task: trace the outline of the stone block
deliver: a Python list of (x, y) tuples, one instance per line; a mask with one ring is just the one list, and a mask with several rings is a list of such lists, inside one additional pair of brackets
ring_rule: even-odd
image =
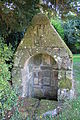
[(21, 83), (22, 73), (21, 72), (21, 68), (14, 68), (12, 71), (12, 80), (13, 84), (17, 84), (20, 85)]
[(51, 52), (52, 52), (53, 56), (56, 55), (56, 57), (60, 55), (60, 51), (58, 50), (61, 50), (57, 47), (54, 47)]
[(51, 71), (49, 70), (43, 70), (42, 73), (42, 77), (47, 77), (51, 78)]
[(51, 79), (56, 80), (58, 80), (58, 71), (57, 70), (53, 70), (51, 73)]
[(40, 65), (42, 62), (42, 54), (39, 54), (33, 57), (33, 63), (36, 65)]
[(48, 70), (46, 69), (51, 70), (52, 70), (52, 66), (50, 65), (42, 65), (40, 66), (41, 70)]
[(55, 79), (59, 78), (58, 77), (58, 72), (59, 71), (55, 70), (53, 72)]
[(70, 70), (66, 71), (66, 78), (72, 79), (72, 71), (68, 71)]
[(61, 68), (67, 70), (67, 69), (71, 70), (72, 68), (72, 62), (69, 57), (63, 57), (62, 60)]
[[(28, 50), (27, 49), (23, 49), (22, 52), (23, 54), (20, 60), (19, 66), (23, 68), (26, 61), (30, 56)], [(27, 54), (26, 56), (24, 55)]]
[(43, 54), (42, 57), (43, 63), (44, 65), (47, 64), (45, 65), (50, 64), (50, 56), (46, 54)]
[(65, 57), (63, 56), (67, 57), (68, 55), (68, 53), (66, 49), (64, 48), (60, 48), (59, 52), (60, 50), (60, 57)]
[(54, 88), (56, 87), (51, 87), (45, 86), (43, 87), (44, 97), (48, 99), (54, 99), (52, 98), (57, 99), (57, 89)]
[(38, 73), (38, 76), (40, 80), (42, 77), (42, 72), (41, 69)]
[(62, 60), (61, 69), (63, 69), (67, 70), (68, 69), (67, 62), (68, 62), (67, 59), (63, 58)]
[(52, 78), (46, 77), (44, 77), (43, 80), (43, 85), (48, 85), (49, 87), (51, 79)]
[(64, 70), (59, 70), (58, 73), (58, 79), (61, 80), (62, 78), (66, 78), (66, 71)]
[(14, 62), (14, 67), (18, 67), (20, 62), (21, 56), (20, 57), (16, 56)]
[(53, 79), (51, 79), (51, 86), (55, 86), (55, 80)]
[(58, 65), (57, 64), (52, 66), (53, 68), (53, 69), (57, 70), (58, 69)]
[(38, 78), (34, 78), (34, 84), (38, 84), (39, 82), (38, 83)]
[(34, 97), (39, 98), (43, 97), (43, 94), (42, 89), (38, 88), (34, 88)]
[(33, 74), (34, 79), (36, 76), (38, 79), (38, 71), (34, 71), (33, 73), (34, 75)]
[(55, 59), (51, 57), (50, 58), (50, 63), (51, 65), (55, 65), (56, 63)]

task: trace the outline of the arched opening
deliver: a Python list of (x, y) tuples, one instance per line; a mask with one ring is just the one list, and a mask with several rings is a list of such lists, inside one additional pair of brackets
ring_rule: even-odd
[(40, 99), (52, 99), (57, 100), (58, 84), (58, 75), (57, 64), (53, 57), (45, 53), (39, 53), (39, 54), (32, 56), (29, 60), (27, 66), (27, 70), (28, 70), (26, 74), (27, 74), (27, 95), (28, 97), (32, 97)]

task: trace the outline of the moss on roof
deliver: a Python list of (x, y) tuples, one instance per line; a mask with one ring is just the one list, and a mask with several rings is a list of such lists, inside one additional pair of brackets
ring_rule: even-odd
[(43, 24), (43, 25), (50, 24), (49, 20), (46, 15), (42, 14), (43, 13), (39, 13), (33, 17), (32, 22), (33, 27), (34, 25), (38, 25)]
[[(37, 41), (39, 40), (43, 43), (41, 44), (47, 47), (54, 47), (65, 48), (68, 53), (71, 59), (72, 57), (72, 53), (65, 43), (55, 29), (50, 23), (49, 20), (45, 14), (40, 13), (36, 15), (35, 15), (32, 20), (31, 24), (27, 30), (25, 34), (23, 39), (22, 40), (19, 46), (18, 47), (18, 48), (22, 48), (25, 47), (25, 46), (30, 48), (31, 46), (31, 48), (34, 47), (34, 43), (35, 37), (36, 35), (36, 39)], [(41, 38), (40, 39), (38, 35), (37, 35), (39, 31), (38, 30), (41, 25), (44, 26), (44, 32), (42, 34), (43, 37)]]

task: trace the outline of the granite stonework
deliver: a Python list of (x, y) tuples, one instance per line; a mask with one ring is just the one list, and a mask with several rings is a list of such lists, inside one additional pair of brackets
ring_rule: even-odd
[[(72, 58), (72, 54), (71, 52), (59, 35), (54, 28), (50, 23), (49, 20), (44, 14), (40, 13), (40, 14), (35, 15), (32, 20), (31, 24), (27, 30), (27, 31), (24, 36), (16, 51), (14, 58), (14, 66), (12, 72), (12, 76), (13, 86), (18, 89), (19, 94), (23, 97), (32, 97), (42, 99), (40, 98), (53, 99), (58, 99), (58, 100), (66, 97), (67, 95), (69, 99), (70, 98), (73, 96), (71, 94), (70, 96), (71, 90), (73, 95), (74, 90), (72, 74), (73, 70)], [(66, 90), (65, 89), (64, 81), (66, 81), (66, 82), (68, 86), (66, 86)], [(69, 92), (67, 92), (65, 94), (64, 90)], [(63, 85), (60, 85), (59, 87), (59, 83)], [(68, 80), (68, 84), (67, 82)]]

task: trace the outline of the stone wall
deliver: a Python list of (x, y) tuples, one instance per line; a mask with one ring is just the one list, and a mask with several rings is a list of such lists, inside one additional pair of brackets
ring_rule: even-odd
[(29, 87), (26, 91), (26, 96), (40, 98), (40, 99), (42, 98), (53, 99), (57, 99), (58, 82), (58, 75), (57, 64), (53, 58), (47, 54), (38, 54), (30, 58), (29, 62), (27, 63), (26, 67), (28, 67), (28, 72), (29, 70), (28, 75), (29, 75), (27, 79), (28, 83), (28, 87)]
[[(34, 63), (40, 64), (40, 59), (44, 58), (43, 59), (43, 62), (45, 57), (45, 61), (49, 63), (50, 61), (51, 60), (47, 58), (50, 56), (55, 61), (56, 65), (53, 70), (56, 69), (57, 71), (57, 78), (56, 76), (58, 83), (58, 87), (56, 84), (56, 88), (58, 88), (57, 93), (58, 96), (57, 97), (58, 99), (65, 96), (66, 98), (67, 94), (66, 96), (60, 92), (66, 89), (68, 92), (68, 98), (70, 98), (70, 91), (73, 91), (72, 73), (73, 71), (72, 58), (72, 54), (71, 52), (64, 42), (53, 27), (51, 26), (49, 21), (47, 17), (43, 14), (39, 14), (35, 16), (34, 16), (30, 26), (27, 30), (24, 37), (18, 47), (14, 57), (14, 65), (12, 75), (13, 82), (13, 86), (16, 88), (17, 86), (20, 95), (22, 96), (30, 96), (28, 97), (36, 96), (29, 92), (29, 95), (27, 94), (27, 90), (29, 90), (29, 86), (28, 84), (30, 80), (31, 84), (32, 84), (33, 81), (28, 79), (30, 73), (28, 69), (30, 68), (30, 65), (33, 65), (33, 68), (31, 69), (33, 72), (34, 65), (30, 62), (34, 61), (31, 59), (35, 58)], [(40, 81), (36, 80), (38, 79), (34, 77), (35, 78), (34, 80), (36, 83)], [(48, 84), (48, 77), (45, 84)], [(37, 93), (38, 98), (41, 95)], [(44, 69), (44, 66), (41, 66), (43, 67), (39, 69)], [(45, 88), (47, 92), (48, 89), (49, 88)], [(40, 66), (39, 64), (38, 68), (38, 70)], [(43, 57), (39, 56), (42, 55), (43, 55)], [(56, 92), (55, 91), (55, 96), (56, 96)], [(38, 88), (37, 91), (39, 91), (40, 92)], [(46, 68), (45, 68), (46, 70), (48, 69)], [(33, 88), (32, 86), (31, 90)], [(52, 68), (52, 63), (51, 66)], [(49, 75), (48, 71), (47, 72)], [(53, 95), (54, 97), (54, 94), (52, 94)], [(52, 93), (54, 93), (53, 91)], [(55, 68), (56, 67), (58, 68)], [(45, 83), (45, 80), (44, 81)], [(67, 84), (64, 84), (65, 83)], [(54, 87), (53, 88), (54, 90)], [(36, 92), (36, 89), (35, 90)]]

